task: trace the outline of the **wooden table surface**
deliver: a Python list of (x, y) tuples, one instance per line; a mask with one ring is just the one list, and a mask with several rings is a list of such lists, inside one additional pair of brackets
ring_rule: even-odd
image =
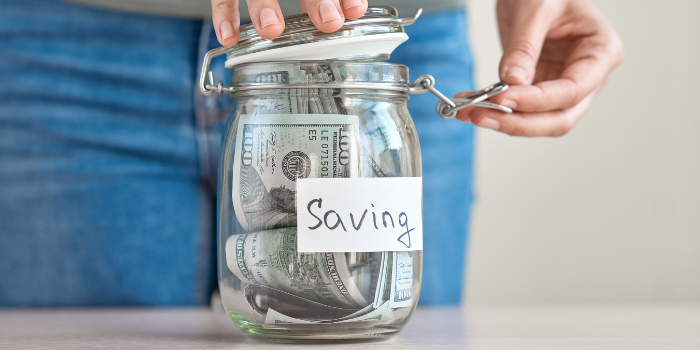
[(680, 306), (560, 306), (437, 308), (419, 308), (403, 332), (391, 340), (375, 343), (336, 345), (279, 345), (248, 341), (236, 330), (223, 313), (204, 308), (180, 309), (76, 309), (0, 310), (0, 349), (143, 349), (270, 349), (285, 348), (384, 349), (663, 349), (700, 349), (700, 305)]

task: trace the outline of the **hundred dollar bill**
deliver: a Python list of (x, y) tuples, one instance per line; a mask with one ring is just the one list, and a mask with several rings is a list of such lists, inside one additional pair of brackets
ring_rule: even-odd
[(394, 252), (393, 257), (391, 277), (391, 293), (389, 301), (391, 308), (407, 307), (412, 305), (412, 291), (414, 275), (413, 265), (414, 261), (414, 252), (410, 251), (406, 251), (404, 252)]
[(227, 266), (232, 273), (245, 283), (252, 283), (273, 288), (330, 306), (351, 309), (361, 309), (369, 304), (355, 284), (347, 264), (345, 253), (297, 253), (296, 227), (272, 230), (234, 235), (228, 238), (225, 248)]
[(276, 228), (296, 226), (296, 180), (302, 178), (340, 178), (357, 177), (359, 172), (359, 144), (358, 117), (345, 115), (259, 115), (240, 115), (235, 147), (235, 156), (233, 164), (232, 200), (236, 216), (242, 227), (249, 232), (259, 231)]
[(412, 305), (413, 272), (413, 252), (383, 252), (382, 257), (381, 266), (379, 272), (379, 277), (372, 306), (376, 310), (386, 302), (392, 308), (408, 307)]

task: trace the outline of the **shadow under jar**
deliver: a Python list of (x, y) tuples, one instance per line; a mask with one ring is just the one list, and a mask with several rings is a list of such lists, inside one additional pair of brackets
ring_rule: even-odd
[[(422, 251), (317, 252), (307, 253), (297, 251), (297, 210), (297, 190), (298, 178), (384, 178), (421, 177), (421, 160), (419, 143), (415, 127), (406, 107), (409, 85), (408, 68), (402, 65), (375, 61), (326, 60), (250, 63), (234, 66), (231, 82), (236, 89), (232, 96), (238, 103), (223, 142), (219, 179), (218, 227), (219, 285), (224, 308), (236, 327), (247, 337), (262, 340), (284, 342), (350, 342), (386, 339), (398, 333), (409, 320), (417, 304), (421, 283)], [(373, 218), (371, 210), (362, 224), (385, 228), (379, 210)], [(350, 230), (357, 225), (358, 215), (353, 221), (344, 223)]]

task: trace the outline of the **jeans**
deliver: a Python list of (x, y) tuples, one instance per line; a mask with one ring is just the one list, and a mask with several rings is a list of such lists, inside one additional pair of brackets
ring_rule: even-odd
[[(216, 284), (215, 217), (215, 180), (220, 140), (232, 105), (227, 96), (202, 96), (197, 89), (198, 67), (205, 51), (218, 45), (209, 22), (117, 12), (47, 0), (6, 0), (0, 13), (0, 306), (206, 305)], [(428, 95), (412, 96), (408, 107), (415, 121), (422, 145), (424, 176), (424, 275), (421, 299), (422, 304), (454, 304), (460, 300), (472, 181), (473, 128), (469, 125), (440, 119), (433, 110), (438, 98)], [(460, 10), (426, 15), (407, 31), (411, 39), (397, 50), (390, 61), (409, 65), (413, 78), (425, 73), (435, 75), (438, 88), (448, 95), (472, 88), (472, 60), (466, 41), (466, 18)], [(221, 62), (214, 62), (217, 77), (225, 77)]]

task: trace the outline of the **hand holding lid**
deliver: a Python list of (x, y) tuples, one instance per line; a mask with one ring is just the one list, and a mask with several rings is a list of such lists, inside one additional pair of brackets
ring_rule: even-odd
[[(364, 15), (368, 6), (367, 0), (300, 0), (302, 12), (307, 14), (317, 29), (323, 32), (329, 33), (340, 29), (346, 19), (357, 19)], [(278, 2), (274, 0), (257, 0), (248, 2), (250, 18), (257, 33), (261, 38), (272, 39), (282, 34), (286, 24)], [(219, 42), (224, 46), (230, 47), (238, 43), (240, 32), (240, 15), (238, 5), (238, 0), (211, 0), (212, 6), (213, 22)]]

